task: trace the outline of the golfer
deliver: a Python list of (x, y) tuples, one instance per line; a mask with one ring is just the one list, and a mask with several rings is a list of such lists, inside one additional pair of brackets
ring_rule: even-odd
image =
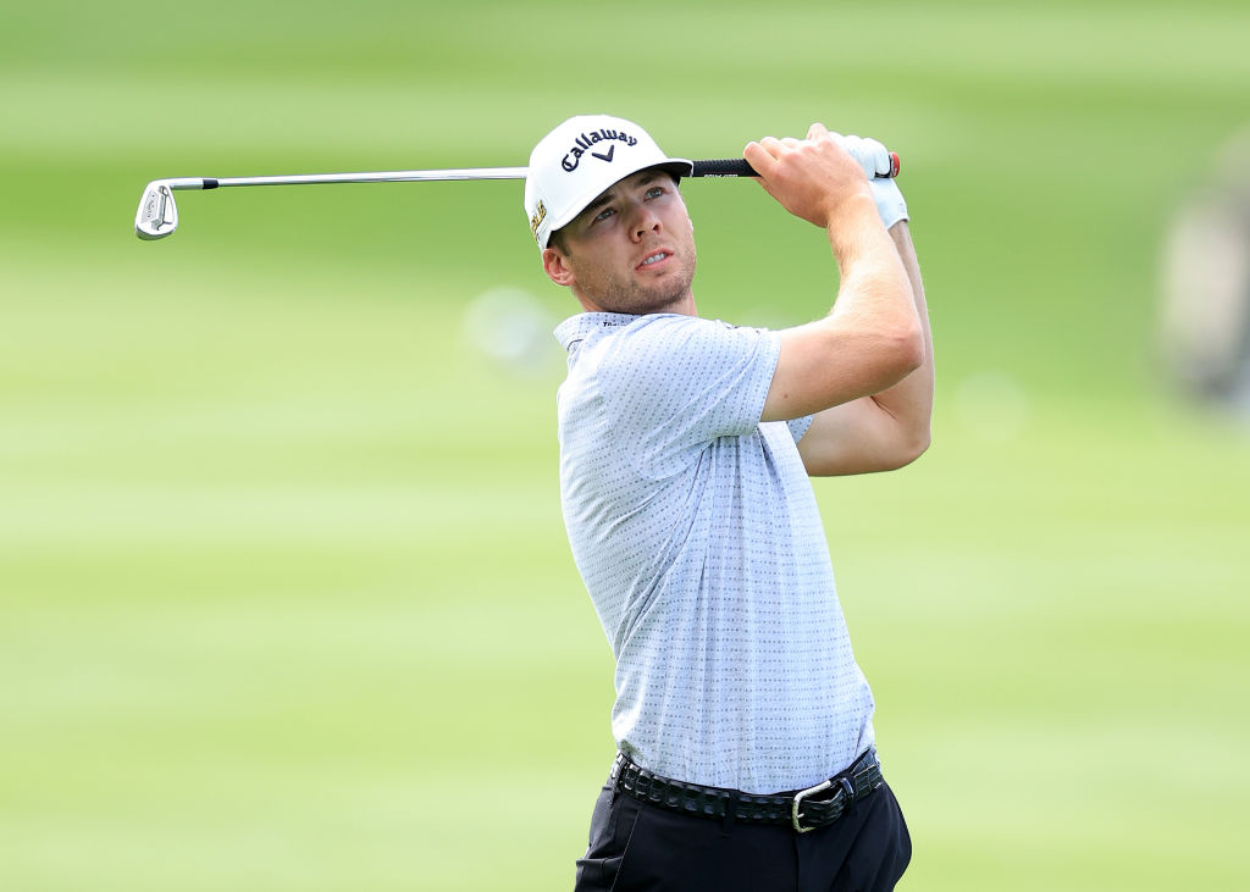
[[(886, 151), (876, 141), (839, 136), (814, 123), (804, 139), (763, 139), (744, 148), (761, 184), (787, 211), (826, 230), (841, 278), (834, 304), (826, 291), (801, 296), (823, 319), (780, 331), (738, 327), (698, 317), (692, 286), (696, 264), (693, 228), (678, 185), (691, 163), (666, 156), (637, 123), (605, 116), (570, 118), (546, 136), (532, 152), (524, 199), (547, 277), (570, 290), (583, 311), (560, 324), (555, 334), (568, 353), (568, 375), (557, 397), (562, 505), (572, 552), (616, 658), (613, 731), (619, 753), (592, 813), (588, 850), (577, 863), (576, 890), (752, 890), (889, 890), (906, 870), (912, 852), (908, 830), (876, 756), (871, 691), (853, 656), (810, 477), (891, 470), (913, 462), (928, 446), (934, 371), (927, 313), (901, 194), (892, 180), (869, 180), (865, 173)], [(748, 262), (775, 266), (783, 284), (785, 259), (762, 250)]]

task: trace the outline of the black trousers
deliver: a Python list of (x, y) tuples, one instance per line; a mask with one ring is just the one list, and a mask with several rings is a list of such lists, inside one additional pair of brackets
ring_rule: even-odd
[(857, 802), (835, 823), (800, 835), (791, 826), (747, 824), (680, 814), (636, 799), (624, 792), (614, 792), (611, 778), (599, 795), (592, 815), (589, 843), (585, 856), (577, 861), (575, 892), (739, 892), (886, 892), (892, 890), (911, 860), (911, 842), (902, 812), (887, 784)]

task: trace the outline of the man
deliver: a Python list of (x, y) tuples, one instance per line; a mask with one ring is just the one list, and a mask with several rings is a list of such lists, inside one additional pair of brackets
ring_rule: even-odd
[(910, 841), (899, 806), (882, 778), (872, 728), (873, 698), (853, 657), (809, 476), (851, 474), (900, 468), (927, 449), (933, 386), (932, 353), (924, 298), (901, 195), (891, 180), (870, 182), (863, 170), (885, 153), (878, 142), (833, 134), (815, 123), (804, 140), (763, 138), (743, 150), (763, 186), (786, 210), (826, 229), (842, 278), (835, 305), (824, 319), (773, 333), (698, 318), (692, 288), (695, 265), (693, 228), (677, 184), (691, 163), (667, 157), (637, 124), (603, 115), (566, 120), (539, 143), (531, 156), (524, 203), (547, 276), (570, 290), (583, 309), (555, 330), (568, 355), (568, 376), (557, 399), (563, 510), (573, 553), (617, 660), (612, 728), (620, 752), (593, 812), (588, 851), (578, 863), (576, 890), (891, 890), (910, 860)]

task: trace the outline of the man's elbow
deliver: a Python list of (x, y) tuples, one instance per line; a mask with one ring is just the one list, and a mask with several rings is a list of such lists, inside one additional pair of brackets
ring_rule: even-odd
[(916, 460), (928, 450), (932, 441), (930, 424), (926, 423), (922, 428), (912, 432), (905, 446), (904, 459), (900, 467), (910, 464)]
[(923, 333), (917, 320), (915, 325), (900, 325), (889, 337), (884, 349), (885, 362), (888, 367), (888, 375), (893, 378), (892, 383), (896, 383), (921, 367), (925, 359), (925, 347)]
[(891, 471), (900, 469), (909, 465), (914, 462), (927, 451), (931, 443), (930, 432), (927, 425), (921, 430), (910, 431), (896, 442), (892, 449), (886, 450), (887, 454), (881, 456), (881, 466), (876, 469), (882, 471)]

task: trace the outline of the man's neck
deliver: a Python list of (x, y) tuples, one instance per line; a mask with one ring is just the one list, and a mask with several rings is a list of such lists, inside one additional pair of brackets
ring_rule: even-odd
[(616, 313), (624, 313), (632, 315), (675, 314), (697, 317), (698, 313), (692, 291), (668, 304), (649, 309), (644, 313), (631, 312), (626, 310), (613, 309), (600, 306), (592, 298), (579, 294), (575, 295), (585, 312)]

